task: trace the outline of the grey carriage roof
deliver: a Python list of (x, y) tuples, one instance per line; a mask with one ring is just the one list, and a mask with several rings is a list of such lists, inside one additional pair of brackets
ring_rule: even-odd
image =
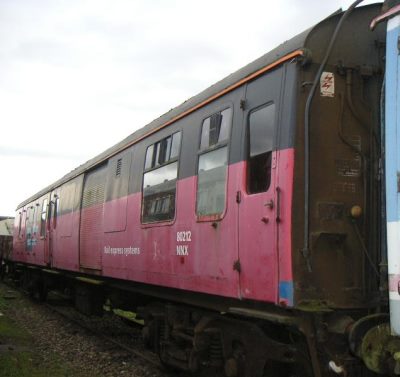
[[(52, 184), (43, 189), (19, 204), (18, 208), (22, 207), (63, 184), (93, 167), (107, 158), (119, 152), (152, 131), (158, 128), (172, 120), (181, 114), (200, 104), (209, 98), (228, 88), (238, 82), (247, 78), (252, 74), (284, 57), (292, 52), (303, 48), (308, 37), (315, 25), (278, 46), (269, 52), (235, 72), (229, 75), (203, 91), (187, 100), (133, 133), (118, 143), (76, 168)], [(337, 11), (325, 19), (327, 19), (341, 12), (341, 10)]]

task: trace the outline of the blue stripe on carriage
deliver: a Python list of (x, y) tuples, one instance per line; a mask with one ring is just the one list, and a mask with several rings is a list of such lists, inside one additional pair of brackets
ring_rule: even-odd
[(294, 294), (293, 281), (282, 281), (280, 282), (279, 283), (279, 296), (280, 300), (285, 299), (283, 300), (287, 300), (287, 305), (289, 306), (293, 306), (293, 296)]

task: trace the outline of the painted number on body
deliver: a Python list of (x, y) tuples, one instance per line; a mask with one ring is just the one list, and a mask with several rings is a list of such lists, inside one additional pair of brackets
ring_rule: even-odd
[(176, 239), (178, 244), (176, 246), (176, 255), (181, 256), (188, 256), (189, 254), (189, 245), (187, 244), (181, 244), (184, 243), (191, 242), (191, 231), (181, 231), (177, 232), (177, 237)]
[(181, 232), (177, 232), (177, 242), (191, 242), (191, 231), (179, 231)]

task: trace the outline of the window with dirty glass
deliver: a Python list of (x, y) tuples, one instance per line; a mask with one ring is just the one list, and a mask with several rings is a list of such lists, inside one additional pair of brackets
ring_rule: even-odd
[(19, 239), (21, 237), (22, 225), (22, 218), (23, 214), (24, 213), (20, 212), (18, 214), (19, 219), (18, 224), (18, 235)]
[(181, 132), (177, 132), (172, 135), (167, 137), (148, 147), (146, 152), (145, 167), (143, 178), (142, 223), (147, 223), (172, 220), (175, 215), (175, 208), (176, 186), (178, 171), (178, 161), (180, 149)]
[(226, 179), (227, 173), (227, 146), (204, 154), (199, 157), (198, 176), (197, 199), (197, 212), (198, 216), (216, 215), (223, 213), (225, 206)]
[(229, 137), (232, 110), (229, 108), (214, 114), (203, 121), (201, 137), (201, 142), (200, 149), (203, 149), (211, 147), (219, 143), (222, 143), (227, 141)]
[(35, 214), (35, 210), (36, 206), (32, 205), (28, 207), (26, 217), (26, 250), (30, 251), (33, 247), (35, 242), (33, 237), (34, 233)]
[(202, 125), (200, 147), (198, 162), (197, 197), (196, 204), (196, 212), (198, 216), (219, 216), (225, 211), (226, 193), (227, 168), (228, 162), (228, 149), (227, 145), (231, 126), (232, 110), (229, 108), (214, 114), (204, 120)]
[(41, 218), (40, 235), (41, 237), (45, 237), (46, 235), (46, 228), (47, 212), (48, 202), (47, 198), (45, 198), (42, 203)]
[(262, 107), (250, 113), (248, 125), (248, 148), (247, 171), (247, 190), (249, 194), (264, 192), (268, 190), (271, 182), (271, 161), (272, 157), (275, 115), (275, 106), (273, 103)]
[(57, 226), (58, 217), (60, 213), (60, 199), (59, 195), (55, 195), (54, 197), (53, 206), (53, 228), (55, 229)]
[(181, 132), (177, 132), (172, 135), (167, 137), (148, 147), (146, 153), (145, 170), (157, 167), (169, 162), (170, 161), (177, 158), (179, 154), (181, 134)]
[(31, 237), (32, 236), (34, 232), (35, 214), (35, 207), (34, 205), (30, 205), (27, 210), (26, 221), (26, 231), (27, 237)]

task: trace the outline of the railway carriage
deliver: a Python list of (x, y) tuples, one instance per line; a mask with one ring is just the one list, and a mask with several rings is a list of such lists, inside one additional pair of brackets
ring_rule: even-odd
[(368, 360), (374, 350), (360, 352), (366, 331), (387, 321), (386, 272), (381, 210), (382, 205), (380, 104), (385, 56), (385, 30), (382, 24), (373, 31), (369, 30), (370, 21), (380, 13), (380, 4), (353, 9), (343, 24), (323, 70), (308, 115), (307, 102), (316, 74), (324, 59), (327, 45), (342, 15), (336, 13), (172, 110), (20, 204), (16, 213), (12, 268), (22, 276), (24, 285), (44, 297), (48, 289), (69, 287), (75, 292), (77, 307), (87, 311), (99, 311), (107, 298), (114, 306), (137, 311), (145, 319), (144, 338), (166, 364), (193, 371), (204, 368), (221, 369), (228, 376), (325, 376), (344, 373), (353, 376), (367, 376), (369, 371), (392, 374), (396, 361), (372, 363)]

